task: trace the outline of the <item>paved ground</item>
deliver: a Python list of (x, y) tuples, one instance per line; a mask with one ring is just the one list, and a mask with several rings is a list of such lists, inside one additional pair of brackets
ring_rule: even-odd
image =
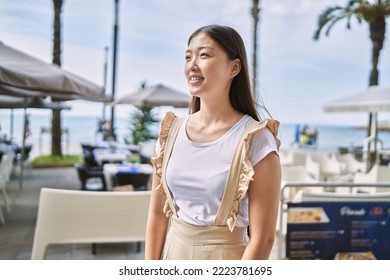
[[(0, 259), (5, 260), (25, 260), (31, 258), (31, 254), (37, 211), (40, 190), (42, 187), (64, 189), (79, 189), (79, 183), (75, 168), (31, 169), (25, 171), (23, 183), (23, 188), (19, 190), (19, 179), (16, 173), (9, 184), (9, 194), (14, 200), (14, 204), (9, 214), (3, 207), (3, 212), (6, 220), (6, 224), (0, 225)], [(136, 253), (136, 244), (132, 243), (126, 244), (97, 244), (97, 255), (93, 255), (91, 249), (91, 244), (51, 245), (48, 250), (46, 258), (63, 260), (72, 259), (80, 260), (87, 259), (111, 260), (120, 259), (144, 259), (144, 254), (143, 245), (140, 253)], [(274, 246), (270, 259), (276, 259), (276, 246)], [(0, 205), (4, 205), (1, 199)]]

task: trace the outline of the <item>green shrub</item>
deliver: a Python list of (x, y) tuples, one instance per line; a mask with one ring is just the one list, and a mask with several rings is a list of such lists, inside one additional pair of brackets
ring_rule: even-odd
[(61, 156), (51, 155), (44, 155), (36, 157), (32, 161), (32, 166), (33, 168), (54, 167), (67, 167), (72, 166), (76, 163), (84, 161), (83, 160), (81, 155), (65, 155)]

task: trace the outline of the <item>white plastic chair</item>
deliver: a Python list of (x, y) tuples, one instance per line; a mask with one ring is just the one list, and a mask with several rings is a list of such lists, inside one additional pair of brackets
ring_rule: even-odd
[(281, 147), (279, 152), (281, 165), (291, 166), (296, 165), (305, 165), (307, 151), (289, 147)]
[[(0, 166), (0, 187), (4, 201), (7, 212), (11, 212), (11, 207), (9, 197), (7, 193), (7, 185), (10, 179), (12, 172), (13, 167), (14, 153), (12, 152), (7, 152), (5, 153), (4, 153), (1, 159)], [(5, 221), (0, 210), (0, 220), (1, 220), (3, 224)]]
[(319, 181), (321, 176), (320, 175), (320, 163), (316, 161), (314, 161), (310, 153), (306, 154), (305, 167), (307, 173), (314, 178)]
[(282, 186), (288, 183), (296, 182), (307, 183), (317, 182), (306, 170), (305, 166), (299, 165), (295, 166), (282, 166)]
[[(307, 171), (305, 167), (306, 166), (298, 165), (296, 166), (282, 166), (281, 168), (282, 172), (282, 176), (281, 180), (282, 184), (281, 188), (282, 187), (289, 183), (289, 184), (294, 183), (311, 183), (318, 182), (318, 180), (314, 179)], [(297, 192), (299, 189), (298, 187), (293, 189), (289, 188), (292, 191), (286, 195), (290, 197), (294, 197), (294, 196)], [(316, 190), (321, 190), (318, 188), (316, 188)]]
[(82, 243), (138, 242), (145, 241), (146, 227), (147, 218), (150, 199), (150, 191), (130, 192), (102, 192), (65, 190), (42, 188), (39, 201), (38, 212), (31, 259), (44, 259), (49, 244)]
[[(390, 166), (384, 166), (377, 164), (375, 164), (371, 169), (371, 170), (366, 173), (358, 172), (354, 174), (353, 182), (362, 184), (365, 183), (377, 183), (390, 182)], [(371, 193), (380, 192), (385, 192), (390, 191), (390, 189), (388, 188), (363, 187), (357, 187), (359, 188), (354, 189), (354, 192), (367, 192)]]
[(333, 154), (332, 157), (339, 162), (345, 163), (345, 167), (343, 170), (343, 174), (353, 174), (357, 172), (364, 172), (366, 169), (366, 164), (355, 159), (354, 155), (347, 153), (349, 154)]
[(346, 163), (340, 162), (338, 161), (328, 153), (324, 152), (312, 152), (307, 155), (306, 161), (306, 165), (307, 171), (313, 175), (317, 180), (325, 181), (329, 180), (332, 176), (339, 175), (343, 174), (343, 169), (344, 171), (346, 167)]
[(305, 165), (306, 161), (306, 157), (307, 151), (303, 150), (295, 149), (297, 150), (293, 150), (292, 161), (292, 165)]
[(279, 150), (279, 154), (280, 160), (281, 165), (292, 165), (293, 161), (293, 152), (294, 152), (292, 148), (289, 148), (281, 146)]

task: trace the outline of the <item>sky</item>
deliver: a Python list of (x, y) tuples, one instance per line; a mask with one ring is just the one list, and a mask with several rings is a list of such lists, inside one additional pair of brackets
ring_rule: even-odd
[[(258, 37), (258, 83), (264, 104), (274, 119), (288, 123), (358, 125), (367, 123), (368, 116), (364, 113), (324, 113), (323, 108), (324, 103), (364, 90), (368, 84), (371, 47), (367, 24), (353, 20), (351, 29), (346, 29), (346, 20), (335, 25), (328, 37), (322, 35), (319, 41), (312, 40), (319, 14), (327, 7), (346, 4), (348, 0), (260, 0), (261, 7)], [(119, 0), (119, 18), (116, 81), (116, 98), (136, 91), (144, 80), (149, 85), (161, 83), (184, 92), (188, 92), (183, 69), (188, 36), (199, 27), (213, 23), (228, 25), (236, 29), (241, 35), (245, 43), (249, 62), (252, 66), (252, 32), (253, 24), (250, 12), (252, 0), (204, 0), (200, 1), (184, 0), (159, 1), (155, 0)], [(99, 85), (104, 85), (105, 46), (109, 48), (107, 63), (108, 67), (106, 89), (111, 95), (112, 75), (114, 20), (114, 0), (64, 0), (62, 15), (62, 67)], [(52, 26), (54, 14), (52, 0), (0, 0), (0, 39), (3, 43), (50, 63), (52, 55)], [(102, 104), (84, 101), (71, 101), (72, 110), (62, 113), (66, 115), (102, 115), (103, 108)], [(387, 27), (387, 36), (380, 60), (380, 85), (390, 85), (390, 35)], [(127, 116), (131, 110), (131, 105), (120, 105), (115, 108), (116, 117)], [(390, 121), (390, 114), (383, 113), (379, 115), (379, 121)], [(40, 114), (50, 114), (41, 110)], [(111, 114), (108, 108), (105, 114)]]

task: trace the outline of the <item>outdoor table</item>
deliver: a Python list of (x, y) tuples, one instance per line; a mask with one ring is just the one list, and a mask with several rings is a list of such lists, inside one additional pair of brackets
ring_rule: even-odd
[(136, 163), (138, 164), (106, 164), (103, 166), (103, 170), (106, 182), (107, 190), (111, 192), (113, 185), (113, 180), (118, 173), (126, 174), (146, 174), (150, 175), (153, 173), (153, 169), (152, 165), (148, 164), (140, 164)]
[(104, 148), (93, 149), (93, 154), (96, 161), (100, 166), (105, 165), (105, 163), (119, 163), (126, 162), (129, 157), (133, 155), (132, 151), (126, 150), (119, 150), (115, 149), (115, 150)]
[(83, 142), (82, 141), (81, 146), (89, 147), (91, 150), (98, 149), (103, 149), (122, 150), (127, 150), (136, 153), (140, 151), (140, 146), (138, 145), (128, 144), (116, 142), (105, 141), (101, 141), (99, 142)]

